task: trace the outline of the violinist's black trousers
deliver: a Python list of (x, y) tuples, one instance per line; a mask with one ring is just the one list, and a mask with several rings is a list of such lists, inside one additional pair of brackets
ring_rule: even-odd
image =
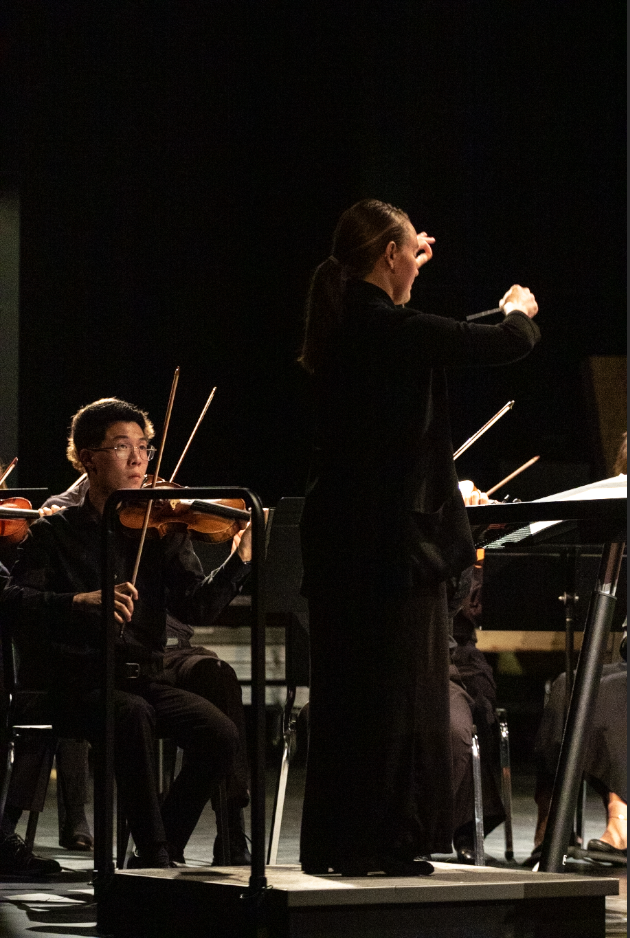
[[(156, 845), (167, 843), (182, 852), (213, 790), (231, 770), (239, 744), (238, 732), (233, 722), (214, 705), (195, 694), (162, 683), (129, 681), (132, 690), (114, 690), (115, 729), (115, 772), (118, 791), (136, 846), (140, 852), (153, 850)], [(173, 738), (186, 756), (181, 770), (160, 807), (155, 774), (155, 742), (158, 737)], [(95, 689), (82, 697), (80, 703), (85, 736), (97, 746), (96, 717), (100, 692)], [(65, 707), (64, 724), (69, 715)]]

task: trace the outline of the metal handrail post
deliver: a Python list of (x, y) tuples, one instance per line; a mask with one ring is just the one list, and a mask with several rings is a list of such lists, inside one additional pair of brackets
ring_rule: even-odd
[[(157, 498), (153, 489), (124, 489), (111, 494), (104, 507), (102, 529), (102, 648), (103, 658), (102, 681), (103, 691), (100, 713), (100, 734), (103, 745), (99, 746), (95, 766), (94, 790), (95, 794), (94, 818), (95, 898), (110, 884), (115, 874), (113, 854), (114, 736), (114, 677), (116, 625), (114, 611), (115, 605), (114, 535), (119, 502), (145, 502)], [(252, 539), (252, 601), (251, 605), (252, 627), (252, 705), (254, 717), (255, 741), (253, 752), (251, 779), (252, 823), (252, 869), (248, 895), (258, 897), (257, 908), (267, 886), (265, 874), (265, 685), (266, 681), (264, 583), (265, 525), (264, 511), (259, 496), (247, 488), (237, 487), (186, 487), (186, 499), (241, 498), (251, 507)], [(230, 510), (223, 506), (222, 515), (229, 516)], [(243, 513), (235, 509), (233, 517), (241, 517)]]
[(545, 836), (543, 843), (539, 868), (540, 872), (562, 872), (565, 866), (585, 760), (587, 743), (597, 700), (606, 646), (616, 603), (616, 590), (625, 543), (607, 543), (602, 554), (597, 587), (593, 593), (586, 624), (558, 764)]
[(264, 598), (265, 517), (261, 501), (255, 493), (248, 492), (251, 505), (252, 527), (252, 596), (251, 619), (251, 698), (254, 732), (254, 741), (251, 774), (251, 814), (252, 864), (249, 888), (252, 894), (258, 894), (267, 887), (265, 872), (265, 778), (266, 734), (266, 623)]
[(115, 578), (113, 545), (116, 502), (111, 497), (106, 504), (102, 520), (102, 571), (101, 590), (102, 594), (101, 637), (102, 670), (101, 675), (102, 694), (99, 702), (100, 744), (95, 747), (94, 784), (94, 887), (97, 901), (101, 892), (109, 886), (114, 876), (115, 866), (113, 858), (114, 744), (114, 715), (113, 711), (115, 652)]

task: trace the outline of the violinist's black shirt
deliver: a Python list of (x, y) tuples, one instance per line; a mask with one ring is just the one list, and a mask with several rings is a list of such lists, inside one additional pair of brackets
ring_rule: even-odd
[[(98, 606), (88, 613), (73, 606), (74, 594), (101, 589), (101, 520), (87, 497), (81, 505), (68, 508), (34, 522), (21, 548), (8, 585), (2, 595), (2, 615), (8, 618), (16, 632), (49, 648), (53, 665), (76, 674), (98, 658), (102, 615)], [(158, 539), (147, 539), (136, 582), (139, 598), (135, 603), (133, 616), (116, 642), (116, 656), (121, 661), (161, 662), (166, 642), (166, 610), (184, 621), (197, 625), (209, 625), (238, 592), (250, 569), (235, 551), (222, 566), (206, 577), (188, 534), (174, 533)], [(130, 581), (138, 547), (138, 538), (131, 537), (120, 524), (115, 534), (116, 583)]]

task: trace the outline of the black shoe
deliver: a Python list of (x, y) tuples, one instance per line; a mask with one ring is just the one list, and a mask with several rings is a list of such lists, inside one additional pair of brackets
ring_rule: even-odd
[(403, 859), (394, 855), (386, 855), (370, 862), (358, 861), (344, 861), (334, 870), (345, 877), (360, 877), (367, 876), (373, 873), (384, 872), (386, 876), (396, 877), (429, 876), (435, 871), (433, 865), (424, 858), (419, 857), (414, 859)]
[(29, 850), (21, 837), (16, 834), (12, 834), (0, 842), (0, 874), (28, 878), (38, 878), (60, 873), (62, 868), (56, 860), (43, 858), (34, 854)]
[(172, 868), (176, 865), (171, 859), (166, 846), (162, 846), (144, 851), (139, 851), (131, 856), (127, 863), (127, 869), (159, 869)]
[(616, 848), (612, 845), (600, 839), (593, 839), (588, 842), (587, 851), (607, 854), (618, 859), (627, 858), (627, 849)]
[(474, 848), (467, 846), (461, 846), (456, 851), (458, 863), (469, 865), (474, 865), (476, 860), (476, 856)]
[(213, 854), (213, 866), (227, 865), (232, 866), (247, 866), (251, 865), (252, 860), (247, 837), (244, 830), (244, 816), (242, 808), (228, 801), (227, 822), (229, 837), (229, 859), (227, 863), (220, 862), (223, 855), (222, 838), (219, 833), (215, 840)]
[(252, 862), (251, 855), (248, 844), (248, 839), (243, 830), (241, 829), (237, 831), (230, 831), (230, 843), (229, 860), (226, 864), (222, 863), (220, 859), (223, 855), (221, 835), (217, 835), (214, 843), (213, 858), (212, 866), (217, 866), (225, 865), (234, 866), (250, 866)]
[(524, 862), (523, 860), (522, 866), (530, 869), (537, 865), (540, 862), (542, 853), (542, 844), (533, 849), (531, 855)]
[(184, 849), (176, 847), (169, 843), (167, 847), (172, 866), (178, 867), (186, 865), (184, 854)]
[(434, 873), (434, 866), (424, 858), (418, 857), (411, 860), (400, 859), (394, 856), (383, 856), (381, 864), (383, 870), (387, 876), (399, 877), (420, 876), (428, 876)]
[(93, 848), (93, 838), (87, 834), (77, 833), (79, 834), (63, 834), (59, 840), (59, 845), (64, 848), (72, 851), (87, 852), (91, 851)]
[[(456, 849), (457, 861), (458, 863), (468, 865), (476, 865), (476, 853), (474, 847), (469, 845), (461, 845)], [(500, 865), (494, 857), (488, 854), (484, 853), (484, 865)]]

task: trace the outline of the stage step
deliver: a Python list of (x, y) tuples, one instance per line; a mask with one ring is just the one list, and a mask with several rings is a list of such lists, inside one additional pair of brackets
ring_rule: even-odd
[(523, 870), (472, 867), (436, 862), (434, 876), (418, 878), (313, 876), (303, 874), (298, 866), (267, 867), (268, 888), (262, 899), (248, 898), (249, 868), (180, 868), (169, 870), (118, 871), (107, 888), (100, 891), (98, 905), (98, 927), (118, 938), (326, 938), (506, 938), (605, 938), (605, 896), (618, 894), (618, 879), (530, 872)]

